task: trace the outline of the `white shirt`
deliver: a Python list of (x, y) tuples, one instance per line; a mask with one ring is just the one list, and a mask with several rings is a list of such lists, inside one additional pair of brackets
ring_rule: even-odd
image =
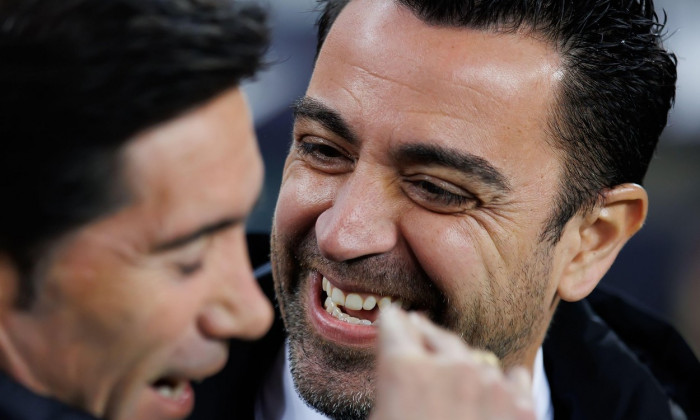
[[(318, 412), (306, 404), (297, 393), (295, 389), (288, 361), (289, 355), (289, 347), (286, 343), (265, 381), (262, 391), (258, 396), (255, 406), (255, 420), (329, 420), (326, 416)], [(532, 389), (536, 416), (537, 420), (553, 420), (553, 408), (549, 386), (544, 368), (542, 348), (540, 347), (536, 356), (533, 372), (533, 385)]]
[(533, 370), (533, 376), (532, 391), (535, 408), (535, 412), (537, 420), (553, 420), (554, 415), (549, 384), (546, 375), (543, 362), (543, 351), (541, 346), (537, 353)]

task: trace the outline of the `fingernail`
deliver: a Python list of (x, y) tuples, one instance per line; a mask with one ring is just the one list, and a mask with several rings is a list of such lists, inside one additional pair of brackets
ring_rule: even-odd
[(379, 325), (380, 329), (393, 329), (401, 326), (403, 322), (401, 311), (399, 309), (392, 306), (393, 307), (389, 307), (380, 313), (379, 321)]

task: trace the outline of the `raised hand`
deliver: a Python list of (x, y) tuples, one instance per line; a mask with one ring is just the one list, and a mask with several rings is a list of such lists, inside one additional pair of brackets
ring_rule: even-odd
[(426, 419), (435, 420), (464, 419), (535, 420), (534, 405), (532, 400), (530, 375), (524, 368), (518, 367), (504, 374), (495, 355), (491, 353), (470, 348), (456, 335), (438, 327), (417, 313), (407, 313), (395, 307), (385, 311), (381, 316), (377, 384), (377, 400), (370, 418), (374, 420), (397, 420)]

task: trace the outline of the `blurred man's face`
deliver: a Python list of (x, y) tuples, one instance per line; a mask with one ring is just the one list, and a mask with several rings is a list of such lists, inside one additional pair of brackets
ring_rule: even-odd
[(143, 133), (128, 144), (124, 151), (124, 173), (134, 197), (127, 206), (81, 229), (57, 246), (40, 278), (37, 299), (29, 311), (13, 311), (5, 317), (4, 334), (11, 337), (14, 352), (12, 368), (24, 384), (37, 391), (109, 419), (182, 419), (193, 409), (193, 393), (189, 381), (203, 379), (222, 368), (227, 358), (226, 340), (232, 337), (253, 338), (264, 334), (272, 321), (272, 310), (253, 278), (245, 242), (244, 223), (258, 196), (264, 172), (245, 99), (240, 90), (231, 90), (192, 112)]
[(429, 26), (392, 0), (353, 0), (335, 22), (321, 52), (305, 99), (298, 105), (293, 146), (287, 160), (273, 228), (273, 268), (281, 309), (289, 332), (294, 377), (303, 396), (314, 405), (343, 419), (365, 411), (372, 401), (377, 302), (400, 301), (405, 307), (426, 312), (433, 320), (462, 335), (472, 345), (494, 351), (507, 367), (517, 363), (530, 365), (541, 342), (552, 309), (556, 288), (555, 279), (562, 270), (560, 247), (541, 243), (541, 236), (558, 194), (560, 166), (558, 155), (548, 142), (547, 129), (557, 81), (558, 57), (545, 43), (521, 33), (505, 34)]

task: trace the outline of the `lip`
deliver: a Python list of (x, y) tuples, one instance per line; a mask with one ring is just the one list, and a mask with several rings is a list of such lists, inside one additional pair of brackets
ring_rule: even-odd
[(182, 393), (177, 399), (168, 398), (160, 394), (154, 387), (149, 387), (152, 394), (152, 406), (159, 415), (152, 418), (159, 419), (178, 420), (183, 419), (191, 413), (194, 407), (195, 398), (193, 389), (191, 384), (188, 380), (184, 386)]
[(339, 344), (356, 348), (373, 348), (376, 342), (378, 329), (374, 326), (354, 325), (340, 320), (330, 315), (321, 304), (322, 283), (322, 276), (319, 272), (312, 271), (309, 277), (307, 295), (307, 299), (308, 311), (311, 323), (319, 334), (329, 341)]

